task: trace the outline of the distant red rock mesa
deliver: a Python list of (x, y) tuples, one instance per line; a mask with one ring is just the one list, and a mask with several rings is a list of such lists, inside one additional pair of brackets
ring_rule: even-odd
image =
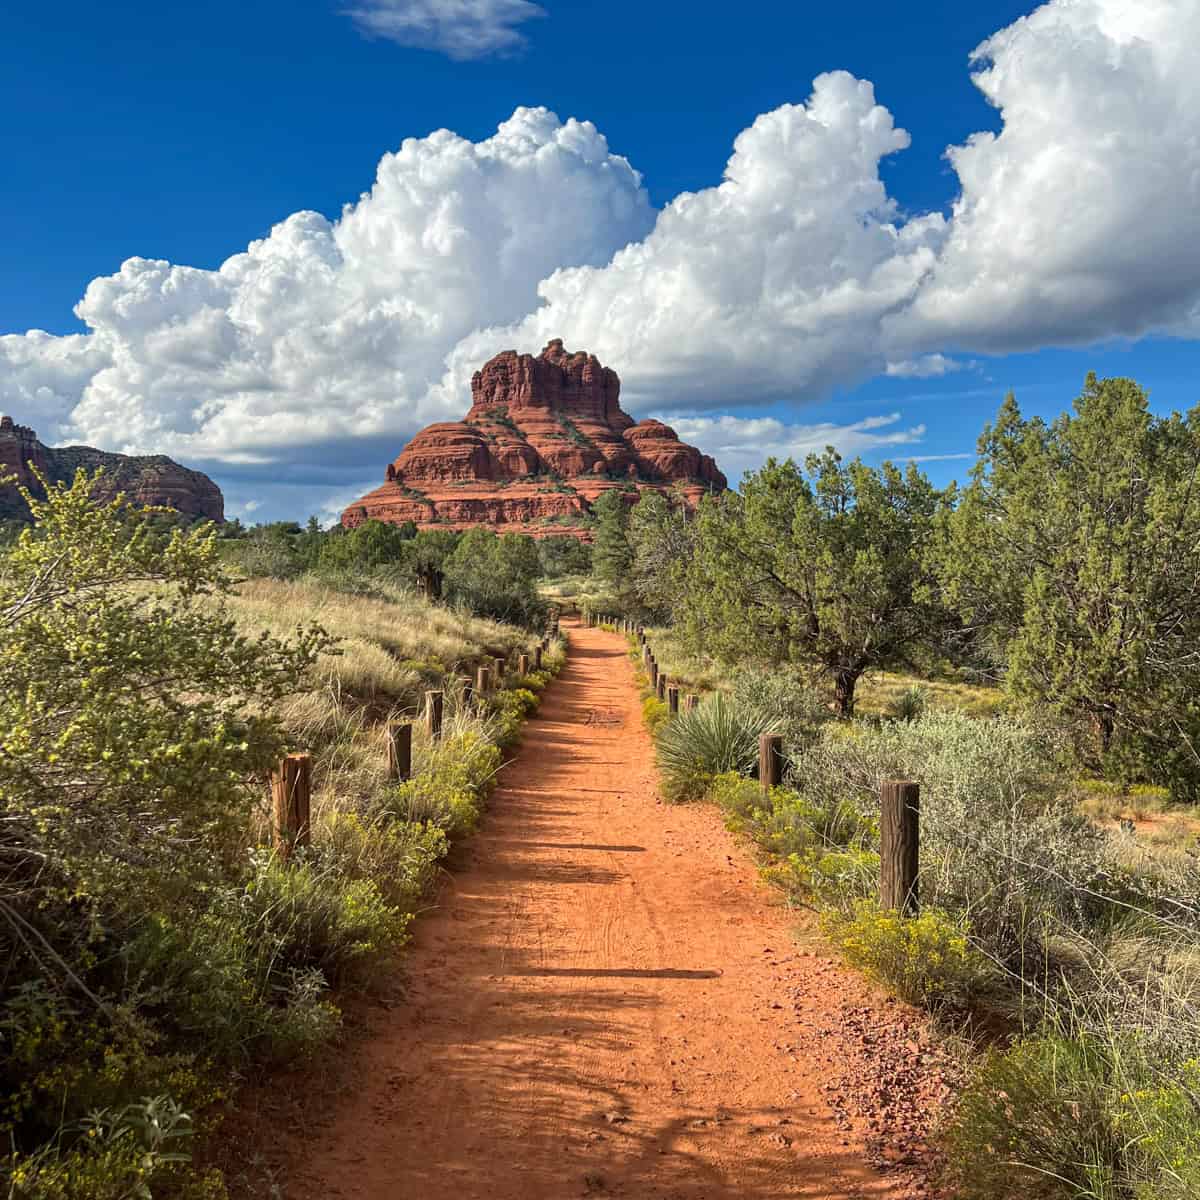
[(81, 446), (55, 448), (43, 445), (32, 428), (14, 423), (9, 416), (0, 416), (0, 477), (15, 476), (16, 483), (0, 484), (0, 520), (30, 521), (30, 512), (16, 485), (24, 485), (35, 497), (44, 493), (30, 464), (50, 482), (70, 482), (80, 466), (91, 472), (103, 467), (103, 474), (93, 487), (93, 495), (98, 502), (108, 502), (122, 491), (132, 504), (172, 508), (192, 518), (223, 521), (223, 494), (206, 474), (183, 467), (166, 456), (129, 456)]
[(693, 507), (705, 493), (725, 490), (727, 482), (712, 458), (682, 442), (670, 427), (656, 420), (633, 421), (619, 406), (620, 381), (616, 373), (587, 352), (567, 353), (556, 338), (536, 357), (507, 350), (490, 360), (472, 379), (472, 407), (463, 421), (433, 424), (418, 433), (386, 471), (385, 483), (347, 507), (340, 520), (348, 528), (372, 519), (398, 524), (411, 521), (423, 528), (463, 529), (485, 525), (501, 533), (526, 533), (538, 537), (566, 534), (590, 540), (590, 504), (608, 489), (620, 489), (634, 496), (646, 491), (679, 492)]

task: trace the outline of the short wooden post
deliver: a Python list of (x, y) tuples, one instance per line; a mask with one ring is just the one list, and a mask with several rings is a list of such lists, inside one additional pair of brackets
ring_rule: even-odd
[(442, 730), (444, 702), (444, 693), (440, 690), (431, 690), (426, 692), (427, 710), (427, 729), (432, 740), (440, 737)]
[(474, 697), (474, 683), (468, 676), (462, 680), (462, 704), (465, 709), (473, 703)]
[(659, 672), (657, 663), (651, 654), (649, 662), (650, 679), (652, 688), (657, 692)]
[(667, 697), (669, 712), (671, 716), (677, 715), (679, 711), (679, 707), (680, 695), (678, 686), (674, 685), (670, 685), (667, 689)]
[(919, 833), (919, 784), (913, 780), (884, 781), (881, 786), (880, 845), (880, 904), (882, 908), (901, 911), (908, 915), (916, 914), (918, 907)]
[(528, 653), (523, 653), (519, 655), (518, 664), (519, 675), (526, 676), (530, 674), (530, 657)]
[(644, 645), (646, 641), (645, 631), (643, 627), (639, 626), (637, 632), (640, 644)]
[(688, 694), (685, 698), (684, 704), (685, 710), (693, 710), (697, 708), (699, 703), (699, 697), (694, 694)]
[(494, 671), (494, 680), (496, 687), (499, 687), (504, 678), (506, 665), (506, 658), (499, 656), (493, 657)]
[(488, 666), (484, 665), (477, 668), (476, 685), (476, 693), (481, 699), (488, 693), (490, 685), (490, 670)]
[(550, 639), (548, 635), (542, 639), (540, 646), (540, 650), (544, 653), (549, 651), (550, 647)]
[(657, 697), (660, 701), (664, 701), (666, 697), (667, 678), (665, 673), (660, 673), (657, 678), (656, 683), (656, 693)]
[(402, 782), (411, 778), (412, 753), (412, 723), (391, 723), (388, 727), (388, 745), (387, 750), (389, 779), (396, 782)]
[(782, 782), (783, 768), (783, 740), (781, 734), (765, 733), (760, 736), (759, 774), (762, 790), (768, 791)]
[(288, 860), (296, 846), (308, 846), (310, 841), (311, 775), (311, 756), (305, 752), (286, 755), (271, 777), (276, 849), (281, 859)]
[(533, 671), (540, 671), (542, 667), (543, 646), (535, 647), (533, 654)]

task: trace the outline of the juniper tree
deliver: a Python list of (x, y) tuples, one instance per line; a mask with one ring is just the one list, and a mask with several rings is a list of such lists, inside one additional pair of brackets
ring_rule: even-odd
[(944, 592), (967, 624), (988, 639), (1006, 665), (1006, 684), (1014, 695), (1089, 720), (1100, 759), (1141, 748), (1159, 762), (1184, 756), (1196, 762), (1197, 696), (1200, 678), (1200, 409), (1160, 418), (1149, 413), (1147, 394), (1132, 380), (1089, 375), (1072, 411), (1049, 424), (1038, 418), (1024, 419), (1011, 394), (979, 441), (979, 463), (946, 526), (939, 554)]
[(686, 569), (691, 556), (694, 534), (694, 522), (682, 496), (678, 494), (666, 496), (658, 492), (646, 491), (629, 515), (628, 540), (632, 551), (629, 572), (630, 584), (642, 609), (657, 619), (669, 619), (683, 592)]
[(822, 456), (810, 455), (803, 471), (791, 460), (781, 463), (771, 458), (759, 472), (747, 475), (739, 490), (703, 501), (696, 530), (695, 550), (687, 577), (686, 627), (692, 643), (731, 662), (744, 659), (813, 662), (832, 680), (839, 713), (852, 714), (857, 682), (867, 669), (908, 664), (938, 634), (945, 616), (931, 595), (925, 554), (941, 495), (912, 464), (904, 472), (888, 462), (876, 470), (857, 460), (845, 465), (831, 447)]

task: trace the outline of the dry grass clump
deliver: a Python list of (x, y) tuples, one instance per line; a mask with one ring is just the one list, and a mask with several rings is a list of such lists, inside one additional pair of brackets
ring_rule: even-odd
[(521, 629), (429, 603), (397, 587), (389, 599), (347, 594), (309, 577), (288, 581), (256, 577), (241, 583), (229, 600), (230, 611), (245, 625), (283, 635), (304, 624), (318, 623), (340, 640), (336, 653), (323, 656), (316, 670), (335, 701), (377, 702), (385, 699), (412, 709), (421, 703), (425, 688), (439, 686), (441, 679), (486, 654), (508, 656), (533, 647), (533, 637)]
[(675, 630), (668, 627), (646, 627), (646, 634), (660, 669), (671, 679), (690, 692), (710, 692), (728, 690), (728, 670), (710, 659), (692, 653)]

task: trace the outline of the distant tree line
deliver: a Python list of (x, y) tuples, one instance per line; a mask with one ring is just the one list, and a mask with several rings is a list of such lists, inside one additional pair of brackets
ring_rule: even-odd
[(538, 590), (541, 580), (589, 572), (591, 563), (590, 548), (573, 537), (559, 535), (538, 540), (526, 535), (497, 533), (480, 527), (462, 533), (446, 529), (419, 530), (412, 521), (398, 525), (372, 520), (348, 530), (339, 525), (324, 531), (315, 515), (303, 526), (293, 522), (273, 522), (246, 528), (238, 522), (228, 522), (222, 531), (222, 551), (227, 563), (247, 575), (291, 579), (307, 573), (324, 576), (341, 588), (369, 591), (373, 581), (383, 576), (450, 603), (463, 605), (476, 614), (530, 625), (540, 621), (545, 609)]

